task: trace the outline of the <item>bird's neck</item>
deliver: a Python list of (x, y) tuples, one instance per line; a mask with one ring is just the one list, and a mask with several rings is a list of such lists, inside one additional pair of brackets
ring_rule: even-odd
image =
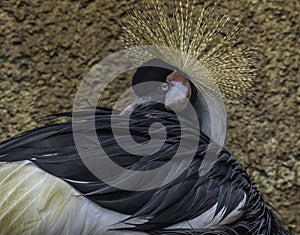
[(217, 143), (221, 146), (223, 146), (225, 141), (226, 133), (226, 127), (227, 123), (225, 106), (222, 100), (213, 99), (209, 97), (205, 96), (205, 98), (198, 90), (196, 99), (192, 100), (191, 101), (195, 111), (196, 111), (201, 131), (209, 137), (213, 141)]

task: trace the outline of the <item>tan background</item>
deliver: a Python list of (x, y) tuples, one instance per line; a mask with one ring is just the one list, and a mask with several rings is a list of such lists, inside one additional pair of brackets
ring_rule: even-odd
[[(0, 7), (0, 141), (39, 125), (34, 119), (54, 113), (71, 110), (74, 96), (81, 80), (93, 65), (105, 57), (122, 48), (118, 23), (130, 5), (134, 6), (134, 1), (119, 1), (113, 0), (55, 1), (29, 0), (9, 1), (1, 0)], [(228, 130), (227, 147), (246, 167), (253, 181), (267, 200), (279, 211), (288, 227), (300, 235), (300, 198), (299, 194), (300, 182), (300, 131), (299, 106), (300, 100), (299, 73), (300, 47), (300, 0), (276, 0), (272, 1), (248, 0), (240, 1), (224, 0), (219, 5), (222, 11), (230, 15), (235, 22), (244, 17), (242, 24), (245, 29), (240, 38), (247, 44), (255, 46), (258, 51), (258, 66), (261, 70), (261, 74), (257, 79), (259, 89), (251, 104), (246, 107), (228, 105)], [(108, 105), (117, 92), (129, 84), (129, 78), (116, 83), (104, 100), (103, 104)]]

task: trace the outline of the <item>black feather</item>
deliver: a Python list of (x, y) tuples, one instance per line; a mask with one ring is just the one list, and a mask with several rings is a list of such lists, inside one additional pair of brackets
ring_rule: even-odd
[[(142, 216), (148, 218), (146, 222), (127, 229), (137, 231), (144, 231), (150, 234), (180, 234), (184, 235), (195, 234), (216, 234), (275, 235), (290, 234), (275, 215), (269, 208), (257, 190), (252, 187), (249, 177), (239, 162), (224, 149), (220, 152), (217, 160), (209, 172), (199, 177), (199, 168), (206, 152), (211, 148), (219, 147), (209, 143), (209, 138), (202, 133), (195, 132), (192, 124), (187, 120), (184, 127), (180, 126), (176, 115), (160, 106), (149, 104), (138, 108), (131, 116), (131, 134), (136, 141), (142, 143), (149, 141), (148, 127), (154, 122), (160, 122), (167, 128), (168, 136), (162, 148), (150, 156), (136, 156), (128, 153), (119, 147), (113, 136), (110, 123), (112, 110), (99, 108), (95, 113), (95, 124), (98, 137), (103, 148), (113, 161), (126, 168), (136, 170), (146, 170), (153, 169), (164, 164), (169, 161), (176, 151), (180, 142), (180, 136), (200, 135), (197, 152), (189, 166), (178, 178), (161, 188), (140, 192), (123, 190), (107, 185), (90, 172), (81, 159), (77, 151), (73, 138), (71, 121), (41, 127), (22, 134), (0, 144), (0, 162), (11, 162), (29, 160), (45, 171), (64, 180), (88, 198), (101, 206), (112, 210), (130, 215), (129, 219)], [(218, 202), (216, 214), (225, 206), (226, 210), (224, 217), (234, 210), (243, 198), (246, 193), (246, 203), (241, 217), (229, 224), (210, 228), (167, 229), (168, 226), (195, 218), (211, 208)], [(80, 133), (85, 144), (84, 149), (93, 153), (96, 143), (90, 137), (90, 130), (87, 129), (87, 124), (94, 119), (87, 110), (80, 113), (83, 119), (80, 125)], [(121, 130), (125, 119), (121, 114), (118, 121)], [(71, 116), (71, 112), (56, 115), (56, 117)], [(126, 135), (119, 137), (126, 140)], [(190, 154), (187, 149), (186, 155)]]

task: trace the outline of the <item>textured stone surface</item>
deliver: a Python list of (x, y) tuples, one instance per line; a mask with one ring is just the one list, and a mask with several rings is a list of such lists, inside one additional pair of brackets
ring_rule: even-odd
[[(5, 0), (0, 3), (0, 141), (41, 124), (35, 119), (54, 113), (71, 110), (74, 97), (81, 80), (93, 65), (110, 54), (122, 48), (118, 23), (133, 1), (89, 0), (81, 1), (72, 0), (64, 1), (20, 0), (12, 1)], [(258, 92), (249, 106), (228, 106), (228, 132), (227, 147), (246, 167), (253, 180), (266, 199), (278, 210), (288, 227), (296, 233), (300, 233), (300, 198), (299, 194), (300, 184), (300, 119), (299, 115), (300, 93), (299, 83), (300, 41), (300, 2), (296, 0), (285, 1), (279, 0), (274, 1), (242, 0), (237, 1), (225, 0), (219, 3), (220, 10), (230, 15), (235, 22), (240, 22), (244, 30), (241, 34), (241, 38), (244, 42), (257, 48), (257, 63), (261, 70), (257, 80)], [(111, 86), (102, 101), (102, 105), (109, 105), (117, 96), (119, 91), (128, 86), (129, 80), (124, 77)]]

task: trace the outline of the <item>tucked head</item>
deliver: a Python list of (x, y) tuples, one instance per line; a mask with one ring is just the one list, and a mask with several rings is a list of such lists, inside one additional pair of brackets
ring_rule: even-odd
[(163, 103), (167, 109), (170, 109), (176, 112), (180, 112), (184, 111), (195, 92), (193, 91), (195, 90), (193, 84), (188, 80), (186, 75), (179, 71), (179, 69), (175, 67), (170, 65), (163, 61), (158, 59), (154, 59), (147, 62), (138, 68), (132, 79), (132, 87), (135, 93), (139, 98), (132, 104), (136, 106), (139, 105), (139, 101), (155, 101)]
[[(207, 103), (208, 98), (195, 86), (189, 76), (175, 67), (159, 59), (153, 59), (140, 66), (135, 73), (132, 79), (132, 87), (138, 98), (132, 102), (129, 106), (122, 111), (121, 114), (130, 113), (138, 106), (144, 103), (153, 101), (163, 103), (166, 109), (172, 110), (192, 122), (198, 122), (202, 132), (216, 142), (222, 144), (224, 137), (218, 133), (226, 133), (226, 120), (224, 116), (226, 112), (223, 106), (219, 105), (212, 100)], [(196, 116), (192, 114), (196, 112)]]

